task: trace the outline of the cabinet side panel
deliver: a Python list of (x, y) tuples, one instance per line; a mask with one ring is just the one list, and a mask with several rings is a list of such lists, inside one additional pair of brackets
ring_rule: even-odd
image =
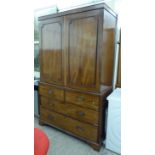
[(121, 37), (120, 39), (119, 52), (118, 65), (117, 79), (117, 83), (116, 86), (121, 88)]
[(110, 14), (110, 13), (105, 10), (104, 9), (103, 22), (103, 49), (101, 53), (101, 84), (110, 86), (112, 85), (113, 75), (113, 69), (114, 59), (115, 41), (115, 34), (116, 18)]

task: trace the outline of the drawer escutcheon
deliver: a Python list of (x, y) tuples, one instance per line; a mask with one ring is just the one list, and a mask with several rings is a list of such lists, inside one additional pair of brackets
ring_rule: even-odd
[(77, 111), (77, 114), (81, 116), (85, 116), (85, 113), (81, 111)]

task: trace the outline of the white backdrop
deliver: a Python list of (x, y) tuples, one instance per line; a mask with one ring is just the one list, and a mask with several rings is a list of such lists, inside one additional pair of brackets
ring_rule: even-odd
[(73, 0), (75, 1), (71, 0), (34, 0), (34, 10), (39, 9), (40, 9), (53, 6), (56, 5), (59, 9), (60, 10), (66, 9), (67, 8), (74, 7), (80, 5), (91, 3), (104, 2), (108, 4), (114, 11), (118, 13), (120, 9), (119, 10), (121, 0)]

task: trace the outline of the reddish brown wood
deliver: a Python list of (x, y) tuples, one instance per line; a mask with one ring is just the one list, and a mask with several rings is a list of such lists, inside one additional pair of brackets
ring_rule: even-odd
[(114, 13), (102, 4), (65, 12), (40, 18), (40, 54), (41, 76), (41, 81), (39, 85), (40, 111), (40, 124), (47, 124), (61, 130), (89, 143), (95, 150), (99, 150), (105, 134), (103, 133), (105, 121), (104, 119), (106, 98), (112, 90), (111, 87), (112, 83), (113, 71), (114, 47), (114, 32), (116, 19)]
[(40, 119), (45, 121), (50, 124), (54, 124), (54, 125), (69, 131), (79, 136), (86, 138), (91, 141), (97, 141), (97, 128), (91, 125), (84, 123), (81, 122), (64, 116), (52, 111), (48, 111), (47, 109), (43, 108), (41, 108), (41, 115)]
[(98, 126), (98, 118), (99, 120), (98, 112), (97, 112), (93, 110), (83, 108), (66, 102), (66, 103), (54, 100), (51, 100), (48, 98), (41, 96), (41, 102), (43, 107), (48, 108), (48, 109), (70, 117), (84, 122), (89, 123), (93, 125)]
[(88, 94), (90, 95), (86, 94), (80, 93), (73, 91), (66, 91), (66, 102), (75, 104), (83, 107), (88, 108), (95, 110), (98, 110), (99, 108), (99, 96)]
[(99, 12), (98, 10), (96, 11), (92, 11), (71, 15), (66, 16), (65, 21), (66, 19), (66, 27), (68, 34), (65, 35), (68, 35), (68, 43), (67, 41), (68, 52), (67, 57), (68, 55), (67, 64), (67, 86), (71, 87), (76, 88), (91, 90), (99, 90), (98, 68), (98, 54), (97, 56), (98, 43), (97, 45), (98, 35)]
[(101, 60), (101, 82), (103, 85), (107, 85), (111, 86), (112, 85), (113, 75), (114, 56), (115, 44), (115, 32), (116, 22), (116, 18), (112, 16), (106, 11), (104, 11), (104, 15), (103, 17), (104, 21), (103, 26), (103, 38), (102, 45)]
[(95, 143), (90, 143), (90, 145), (94, 150), (99, 151), (101, 147), (101, 144)]
[(64, 68), (63, 43), (63, 39), (64, 33), (63, 35), (64, 28), (63, 21), (63, 17), (58, 17), (60, 18), (52, 19), (48, 20), (41, 23), (40, 28), (40, 59), (41, 77), (41, 81), (42, 81), (54, 84), (63, 85), (64, 85)]
[(64, 101), (64, 90), (56, 88), (57, 87), (50, 86), (45, 84), (41, 84), (40, 82), (39, 89), (39, 94), (46, 97), (61, 101)]
[(117, 81), (116, 86), (121, 88), (121, 35), (120, 37), (120, 41), (119, 48), (119, 52), (118, 65), (117, 79)]

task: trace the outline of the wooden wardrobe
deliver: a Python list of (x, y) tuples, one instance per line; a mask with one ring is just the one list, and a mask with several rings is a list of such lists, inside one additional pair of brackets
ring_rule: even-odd
[(115, 39), (114, 41), (117, 16), (109, 7), (104, 4), (98, 4), (54, 14), (40, 17), (39, 19), (40, 39), (40, 69), (41, 77), (39, 87), (40, 111), (40, 116), (39, 121), (41, 125), (49, 125), (86, 142), (91, 145), (94, 149), (99, 150), (101, 146), (102, 142), (105, 137), (105, 122), (104, 117), (106, 101), (106, 97), (111, 93), (112, 89), (114, 55)]

